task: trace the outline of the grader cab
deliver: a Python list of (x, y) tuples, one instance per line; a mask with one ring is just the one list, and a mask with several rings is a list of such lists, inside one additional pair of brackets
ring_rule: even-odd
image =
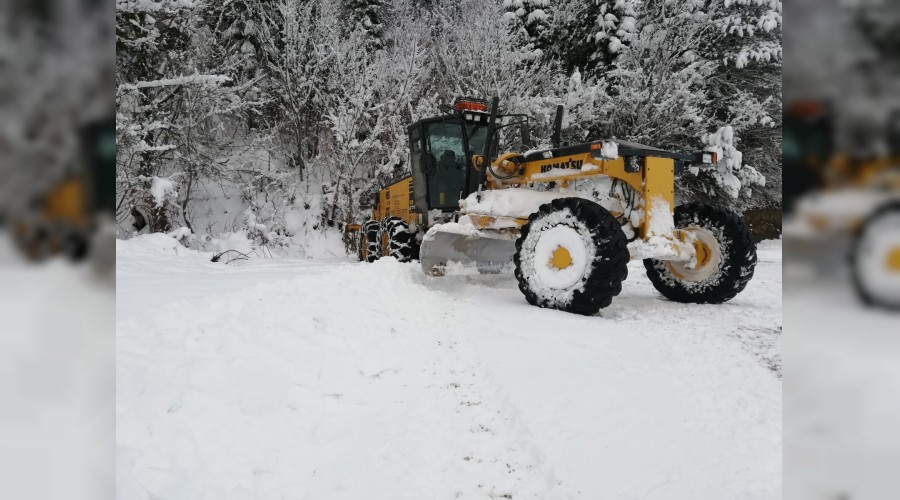
[(716, 152), (678, 153), (624, 141), (602, 140), (572, 145), (559, 144), (563, 110), (557, 109), (551, 148), (501, 153), (501, 147), (512, 150), (512, 127), (519, 127), (519, 148), (528, 147), (528, 118), (522, 115), (500, 115), (497, 97), (490, 102), (461, 98), (442, 116), (418, 121), (409, 127), (411, 175), (392, 183), (379, 191), (371, 219), (360, 225), (360, 259), (371, 262), (387, 255), (402, 261), (418, 258), (425, 273), (439, 276), (467, 267), (483, 273), (514, 272), (527, 301), (534, 305), (590, 315), (610, 304), (627, 275), (627, 263), (634, 258), (643, 259), (650, 280), (663, 295), (675, 301), (717, 303), (732, 299), (750, 281), (757, 258), (748, 226), (736, 215), (721, 208), (694, 204), (675, 207), (675, 174), (685, 168), (715, 166)]
[(59, 253), (75, 261), (85, 258), (97, 234), (99, 216), (104, 213), (111, 219), (115, 210), (115, 188), (114, 184), (116, 143), (114, 118), (110, 118), (86, 123), (77, 130), (78, 144), (77, 153), (70, 161), (68, 171), (32, 194), (26, 206), (20, 207), (11, 217), (14, 238), (22, 253), (32, 261), (41, 261)]

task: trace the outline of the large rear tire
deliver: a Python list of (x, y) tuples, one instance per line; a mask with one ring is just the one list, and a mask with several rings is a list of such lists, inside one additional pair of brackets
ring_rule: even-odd
[(382, 223), (383, 231), (385, 231), (389, 255), (401, 262), (407, 262), (413, 259), (415, 254), (415, 235), (409, 231), (409, 227), (407, 223), (398, 217), (390, 217)]
[(674, 216), (675, 228), (687, 231), (694, 236), (698, 257), (691, 263), (646, 259), (644, 263), (648, 277), (656, 289), (669, 300), (684, 303), (723, 303), (733, 298), (744, 289), (752, 277), (757, 260), (756, 247), (749, 227), (740, 216), (723, 208), (702, 204), (688, 204), (676, 207)]
[(36, 222), (24, 221), (20, 221), (15, 224), (14, 229), (14, 238), (17, 245), (23, 254), (32, 262), (41, 262), (47, 260), (53, 253), (51, 233), (45, 225)]
[(360, 240), (359, 244), (360, 260), (371, 263), (377, 260), (381, 256), (380, 237), (381, 239), (380, 226), (378, 222), (370, 220), (364, 223), (360, 230)]
[(867, 305), (890, 310), (900, 310), (900, 202), (892, 202), (876, 210), (863, 224), (853, 244), (851, 259), (851, 269), (854, 286), (858, 296)]
[(529, 219), (516, 242), (515, 273), (520, 289), (531, 305), (591, 316), (611, 304), (613, 298), (622, 291), (622, 283), (627, 276), (627, 265), (630, 259), (626, 237), (619, 222), (606, 209), (591, 201), (579, 198), (561, 198), (541, 206)]
[(86, 235), (79, 232), (75, 232), (73, 231), (64, 238), (63, 243), (63, 253), (73, 262), (81, 262), (87, 257), (89, 249), (89, 241)]

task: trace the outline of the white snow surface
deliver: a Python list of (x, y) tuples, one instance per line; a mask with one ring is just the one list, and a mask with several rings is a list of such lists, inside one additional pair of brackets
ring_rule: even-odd
[(896, 429), (900, 416), (900, 366), (897, 362), (900, 351), (900, 318), (896, 313), (863, 306), (855, 294), (841, 254), (836, 264), (826, 261), (818, 262), (807, 254), (789, 253), (785, 267), (784, 317), (789, 331), (783, 348), (790, 360), (785, 370), (784, 442), (784, 497), (799, 500), (839, 499), (870, 500), (893, 498), (900, 489), (900, 436)]
[(585, 317), (528, 306), (511, 276), (460, 276), (437, 278), (424, 275), (417, 263), (401, 264), (390, 258), (366, 265), (348, 260), (254, 259), (235, 265), (209, 262), (208, 255), (174, 247), (160, 236), (119, 242), (117, 260), (117, 470), (117, 498), (178, 500), (270, 498), (389, 499), (513, 498), (770, 499), (781, 497), (781, 242), (762, 243), (756, 275), (744, 292), (725, 305), (686, 305), (666, 301), (651, 287), (640, 262), (631, 262), (622, 294), (596, 317)]

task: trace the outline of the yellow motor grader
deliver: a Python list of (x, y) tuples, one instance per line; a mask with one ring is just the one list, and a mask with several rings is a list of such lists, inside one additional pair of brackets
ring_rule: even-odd
[(378, 192), (371, 219), (359, 225), (359, 260), (371, 262), (385, 255), (404, 261), (419, 258), (424, 272), (436, 276), (474, 270), (483, 273), (513, 272), (527, 301), (534, 305), (588, 315), (610, 305), (628, 275), (627, 264), (632, 259), (643, 259), (649, 279), (665, 297), (678, 302), (723, 303), (742, 291), (753, 275), (757, 252), (747, 224), (736, 214), (715, 206), (692, 204), (675, 207), (675, 174), (689, 167), (713, 167), (717, 160), (715, 152), (678, 153), (624, 141), (602, 140), (573, 145), (560, 145), (563, 108), (557, 107), (551, 148), (500, 154), (501, 140), (519, 127), (524, 145), (530, 141), (526, 115), (499, 115), (499, 100), (458, 99), (442, 116), (420, 120), (409, 126), (411, 176), (395, 181)]
[[(104, 215), (111, 219), (114, 213), (115, 195), (114, 186), (116, 141), (114, 120), (110, 118), (87, 123), (78, 129), (78, 151), (76, 156), (70, 159), (70, 169), (31, 194), (25, 206), (19, 207), (11, 217), (11, 227), (15, 241), (22, 252), (31, 260), (38, 262), (60, 253), (76, 262), (87, 256), (92, 244), (97, 247), (99, 227)], [(105, 246), (112, 246), (112, 238), (107, 238)], [(113, 262), (112, 256), (105, 256), (107, 261)]]
[[(788, 106), (785, 116), (783, 163), (787, 217), (785, 223), (785, 249), (826, 273), (843, 270), (847, 263), (857, 296), (866, 304), (900, 311), (900, 110), (887, 110), (886, 124), (867, 114), (865, 119), (874, 123), (841, 122), (831, 104), (822, 101), (802, 100)], [(843, 138), (847, 144), (837, 148), (838, 138)], [(838, 124), (845, 134), (838, 134)]]

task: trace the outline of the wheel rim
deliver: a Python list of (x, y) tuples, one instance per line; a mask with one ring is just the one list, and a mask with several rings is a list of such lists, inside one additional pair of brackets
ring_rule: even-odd
[(560, 245), (552, 252), (549, 264), (552, 268), (559, 270), (566, 269), (573, 265), (573, 260), (568, 249)]
[(588, 263), (588, 249), (583, 237), (576, 229), (565, 225), (558, 225), (542, 231), (535, 247), (534, 261), (535, 273), (539, 280), (546, 286), (552, 289), (567, 289), (579, 283), (583, 276)]
[(861, 235), (861, 239), (858, 245), (857, 255), (854, 259), (858, 277), (864, 290), (874, 299), (884, 304), (900, 305), (900, 232), (895, 228), (900, 227), (900, 212), (889, 214), (875, 220), (867, 226)]
[(885, 260), (885, 266), (887, 267), (888, 271), (895, 274), (900, 273), (900, 244), (891, 249), (888, 253)]
[(668, 267), (672, 274), (682, 281), (691, 282), (703, 281), (715, 275), (722, 261), (721, 245), (713, 233), (707, 229), (695, 226), (691, 226), (684, 230), (694, 237), (695, 258), (691, 261), (685, 262), (677, 262), (671, 261), (667, 262)]

